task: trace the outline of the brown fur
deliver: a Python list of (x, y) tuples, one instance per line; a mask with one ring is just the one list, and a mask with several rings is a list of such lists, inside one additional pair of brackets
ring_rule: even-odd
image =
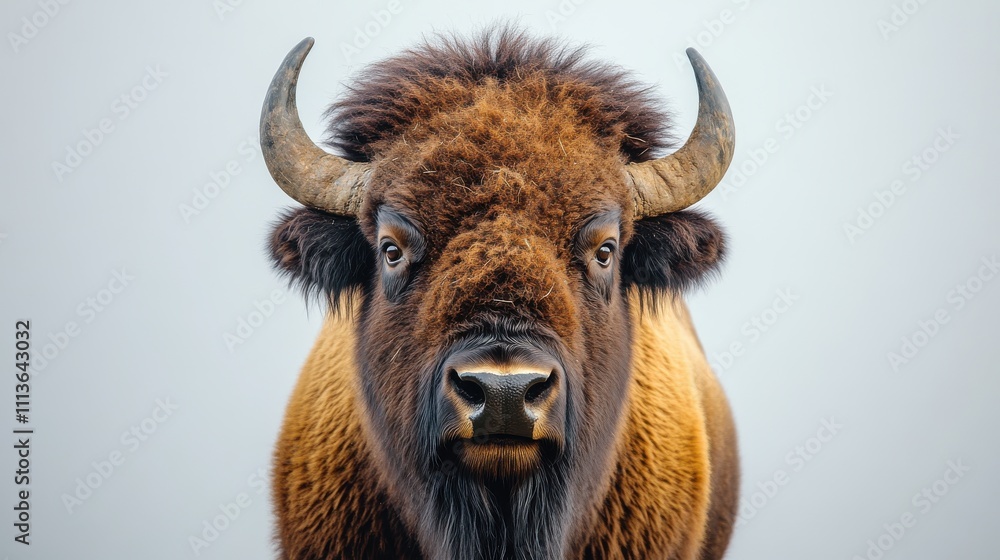
[(587, 60), (585, 47), (571, 47), (552, 39), (535, 39), (511, 26), (490, 29), (473, 39), (439, 35), (400, 55), (366, 68), (354, 81), (347, 96), (330, 107), (328, 114), (331, 120), (330, 145), (354, 161), (371, 161), (386, 143), (392, 143), (441, 112), (473, 103), (477, 97), (475, 86), (492, 83), (521, 85), (534, 82), (546, 90), (541, 94), (551, 101), (576, 110), (575, 118), (599, 136), (617, 145), (617, 149), (631, 161), (646, 161), (673, 144), (673, 137), (666, 126), (667, 114), (650, 89), (640, 84), (619, 67)]
[[(739, 478), (734, 429), (726, 400), (703, 356), (683, 305), (676, 301), (654, 316), (631, 310), (639, 325), (628, 417), (613, 477), (603, 503), (579, 543), (585, 548), (569, 557), (594, 559), (667, 558), (710, 560), (723, 557), (735, 518)], [(274, 495), (285, 559), (342, 558), (347, 550), (384, 551), (358, 558), (423, 559), (376, 482), (379, 477), (360, 425), (356, 367), (353, 360), (354, 326), (352, 319), (329, 316), (291, 398), (276, 457)]]
[[(732, 527), (738, 481), (734, 431), (725, 399), (707, 364), (678, 291), (715, 268), (723, 252), (723, 236), (712, 221), (686, 212), (636, 224), (622, 167), (670, 143), (663, 114), (625, 74), (610, 67), (586, 63), (580, 53), (502, 29), (469, 44), (450, 38), (390, 60), (365, 73), (348, 99), (333, 107), (333, 144), (355, 159), (370, 160), (373, 167), (366, 204), (358, 222), (304, 210), (288, 216), (274, 233), (272, 248), (278, 266), (307, 286), (324, 291), (343, 312), (330, 315), (292, 396), (276, 455), (274, 493), (283, 558), (463, 558), (479, 556), (522, 558), (653, 558), (717, 560), (725, 550)], [(481, 330), (541, 339), (565, 364), (570, 404), (566, 454), (515, 487), (484, 486), (433, 451), (432, 425), (436, 364), (454, 341)], [(584, 224), (611, 211), (620, 214), (620, 245), (611, 290), (602, 298), (577, 237)], [(378, 253), (381, 209), (390, 209), (415, 228), (425, 249), (405, 270), (405, 289), (398, 292)], [(377, 254), (369, 271), (328, 266), (340, 246), (354, 253), (366, 244)], [(357, 301), (338, 300), (341, 292), (359, 293)], [(642, 293), (658, 305), (642, 311)]]

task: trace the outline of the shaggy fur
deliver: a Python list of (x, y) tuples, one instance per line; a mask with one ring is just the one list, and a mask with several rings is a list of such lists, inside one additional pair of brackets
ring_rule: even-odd
[(694, 211), (683, 211), (666, 215), (639, 220), (635, 225), (636, 234), (623, 255), (622, 272), (625, 282), (638, 288), (654, 301), (668, 294), (686, 291), (716, 272), (725, 255), (725, 235), (712, 220), (705, 215)]
[(274, 226), (269, 246), (270, 253), (276, 269), (287, 276), (300, 288), (307, 299), (320, 296), (329, 298), (334, 309), (339, 307), (341, 297), (348, 297), (369, 284), (374, 268), (374, 257), (371, 246), (363, 236), (355, 220), (332, 215), (309, 209), (287, 210)]
[(525, 83), (538, 76), (543, 77), (551, 101), (576, 105), (578, 119), (598, 136), (618, 143), (620, 151), (631, 161), (644, 161), (673, 146), (673, 137), (666, 126), (667, 112), (648, 88), (639, 83), (619, 67), (587, 60), (585, 47), (571, 47), (553, 39), (535, 39), (512, 27), (501, 27), (485, 32), (473, 40), (440, 35), (400, 55), (368, 67), (355, 80), (346, 96), (331, 106), (327, 113), (332, 124), (328, 144), (353, 161), (370, 161), (386, 143), (393, 143), (413, 126), (441, 112), (474, 103), (476, 86), (489, 82), (500, 85)]
[[(485, 559), (644, 558), (718, 560), (727, 546), (735, 510), (738, 475), (733, 426), (725, 400), (708, 366), (679, 293), (715, 269), (724, 251), (723, 234), (709, 218), (688, 211), (635, 222), (623, 166), (670, 144), (664, 115), (641, 88), (615, 67), (586, 62), (581, 53), (501, 27), (469, 42), (445, 37), (373, 67), (363, 75), (348, 97), (333, 107), (333, 145), (352, 158), (372, 162), (366, 202), (357, 221), (302, 209), (287, 214), (272, 236), (271, 250), (276, 267), (310, 292), (328, 295), (332, 312), (294, 390), (276, 453), (274, 494), (283, 559), (368, 558)], [(474, 471), (460, 460), (463, 442), (442, 439), (439, 398), (445, 359), (459, 348), (480, 345), (515, 346), (526, 342), (556, 358), (566, 378), (565, 432), (561, 446), (544, 446), (540, 466), (523, 476)], [(593, 266), (594, 245), (579, 232), (598, 222), (615, 243), (612, 269)], [(390, 267), (381, 251), (387, 235), (407, 258)], [(644, 296), (657, 304), (653, 314), (640, 305)]]

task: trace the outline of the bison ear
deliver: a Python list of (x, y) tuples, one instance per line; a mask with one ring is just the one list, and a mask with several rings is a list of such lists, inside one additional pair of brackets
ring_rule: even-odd
[(665, 292), (678, 293), (694, 286), (707, 277), (716, 272), (725, 255), (726, 238), (720, 227), (707, 215), (693, 211), (681, 211), (636, 221), (633, 236), (624, 251), (622, 265), (623, 284), (625, 288), (634, 287), (647, 295), (655, 296)]
[(332, 305), (336, 309), (341, 297), (350, 297), (358, 288), (366, 289), (370, 284), (374, 268), (374, 251), (355, 219), (338, 216), (307, 208), (288, 210), (276, 224), (272, 232), (269, 249), (275, 268), (281, 273), (290, 277), (292, 284), (297, 284), (307, 297), (323, 294), (328, 296)]

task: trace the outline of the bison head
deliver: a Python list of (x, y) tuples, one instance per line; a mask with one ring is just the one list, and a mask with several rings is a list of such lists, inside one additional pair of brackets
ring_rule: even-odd
[(722, 234), (708, 218), (684, 209), (701, 199), (720, 181), (732, 156), (734, 137), (729, 105), (711, 70), (694, 50), (689, 51), (700, 92), (699, 120), (689, 140), (671, 155), (653, 160), (655, 152), (671, 146), (664, 113), (642, 88), (617, 68), (587, 62), (579, 51), (503, 29), (470, 43), (446, 38), (370, 67), (331, 110), (333, 155), (313, 144), (302, 128), (295, 106), (296, 78), (313, 41), (306, 38), (289, 53), (270, 85), (261, 119), (261, 141), (269, 171), (283, 190), (306, 207), (287, 214), (274, 231), (271, 249), (278, 267), (310, 292), (328, 298), (334, 313), (348, 313), (356, 323), (358, 399), (366, 440), (381, 483), (429, 558), (556, 557), (598, 504), (609, 483), (627, 398), (631, 361), (629, 299), (652, 301), (688, 286), (713, 269), (722, 255)]

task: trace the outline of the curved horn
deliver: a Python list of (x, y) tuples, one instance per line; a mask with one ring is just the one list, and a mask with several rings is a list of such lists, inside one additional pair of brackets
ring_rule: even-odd
[(699, 91), (699, 109), (697, 122), (690, 137), (682, 147), (671, 155), (651, 161), (630, 164), (625, 167), (633, 184), (633, 195), (636, 218), (655, 216), (687, 208), (703, 198), (719, 184), (730, 164), (734, 153), (735, 135), (732, 113), (726, 96), (716, 77), (702, 56), (692, 47), (686, 51), (693, 67)]
[(313, 38), (306, 38), (288, 53), (271, 81), (262, 110), (260, 124), (260, 140), (263, 156), (272, 177), (287, 195), (306, 206), (343, 216), (357, 216), (363, 201), (369, 166), (364, 163), (355, 163), (326, 152), (311, 141), (302, 126), (296, 107), (296, 87), (299, 73), (306, 56), (315, 42)]

